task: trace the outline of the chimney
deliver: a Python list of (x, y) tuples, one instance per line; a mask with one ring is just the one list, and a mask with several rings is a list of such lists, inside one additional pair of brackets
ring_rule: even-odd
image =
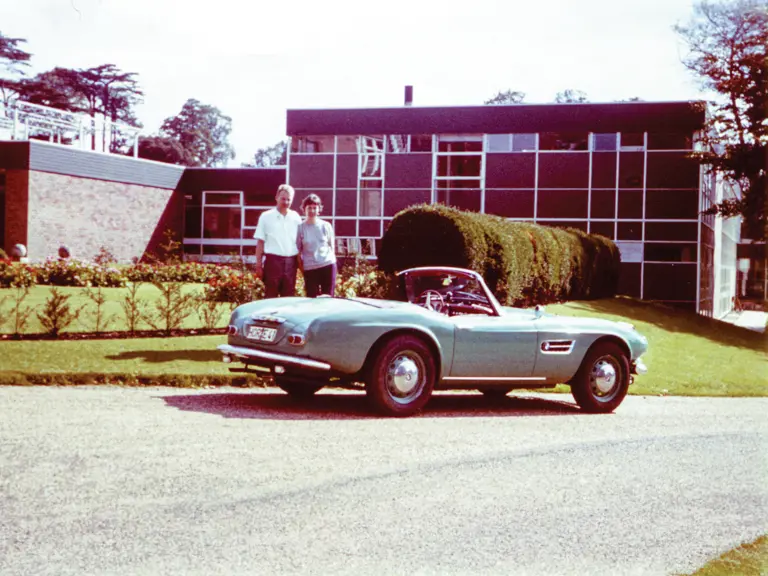
[(405, 90), (404, 105), (407, 106), (411, 106), (413, 101), (413, 86), (407, 85), (405, 86)]

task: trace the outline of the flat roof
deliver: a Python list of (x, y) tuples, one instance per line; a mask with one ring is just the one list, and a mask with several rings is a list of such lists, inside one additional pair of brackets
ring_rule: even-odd
[(706, 116), (706, 103), (702, 101), (682, 101), (678, 102), (625, 102), (603, 103), (529, 104), (433, 107), (406, 106), (386, 108), (287, 109), (287, 132), (288, 136), (317, 135), (475, 133), (516, 133), (560, 131), (625, 132), (690, 132), (703, 128)]

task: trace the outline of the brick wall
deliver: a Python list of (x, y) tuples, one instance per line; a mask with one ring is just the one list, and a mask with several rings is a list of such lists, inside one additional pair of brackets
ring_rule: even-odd
[(103, 245), (122, 262), (128, 262), (156, 249), (165, 229), (170, 228), (180, 234), (183, 216), (181, 201), (173, 190), (40, 172), (29, 171), (29, 208), (27, 241), (30, 260), (37, 261), (56, 256), (60, 245), (66, 245), (74, 258), (91, 261)]
[(28, 241), (28, 170), (14, 170), (8, 169), (5, 174), (5, 227), (4, 239), (0, 239), (7, 253), (16, 244), (22, 244), (27, 245)]

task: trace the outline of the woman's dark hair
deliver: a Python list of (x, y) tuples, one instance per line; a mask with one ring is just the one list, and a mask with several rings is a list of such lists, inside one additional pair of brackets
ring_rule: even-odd
[(322, 208), (322, 202), (319, 196), (315, 194), (310, 194), (302, 200), (301, 207), (302, 211), (309, 205), (316, 205), (320, 208)]

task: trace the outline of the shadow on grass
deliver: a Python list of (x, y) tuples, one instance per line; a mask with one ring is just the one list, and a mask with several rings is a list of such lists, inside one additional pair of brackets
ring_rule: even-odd
[(647, 323), (669, 332), (679, 333), (708, 339), (723, 345), (739, 347), (764, 352), (768, 351), (768, 333), (761, 333), (673, 307), (626, 297), (618, 297), (613, 299), (577, 302), (573, 302), (569, 305), (575, 309), (623, 317), (626, 321)]
[(149, 350), (125, 351), (118, 354), (110, 355), (105, 357), (110, 360), (134, 360), (138, 359), (150, 363), (161, 363), (179, 361), (216, 362), (221, 362), (221, 352), (215, 349), (211, 350), (206, 350)]
[[(319, 393), (310, 399), (298, 400), (280, 392), (260, 392), (252, 394), (238, 393), (208, 393), (188, 395), (170, 395), (161, 397), (167, 406), (181, 410), (214, 414), (227, 418), (282, 420), (308, 420), (369, 419), (384, 418), (373, 411), (364, 393), (360, 392), (336, 393)], [(412, 417), (423, 418), (553, 416), (573, 415), (582, 413), (575, 404), (563, 401), (529, 397), (508, 396), (501, 399), (490, 400), (478, 394), (438, 394), (433, 396), (423, 411)]]

